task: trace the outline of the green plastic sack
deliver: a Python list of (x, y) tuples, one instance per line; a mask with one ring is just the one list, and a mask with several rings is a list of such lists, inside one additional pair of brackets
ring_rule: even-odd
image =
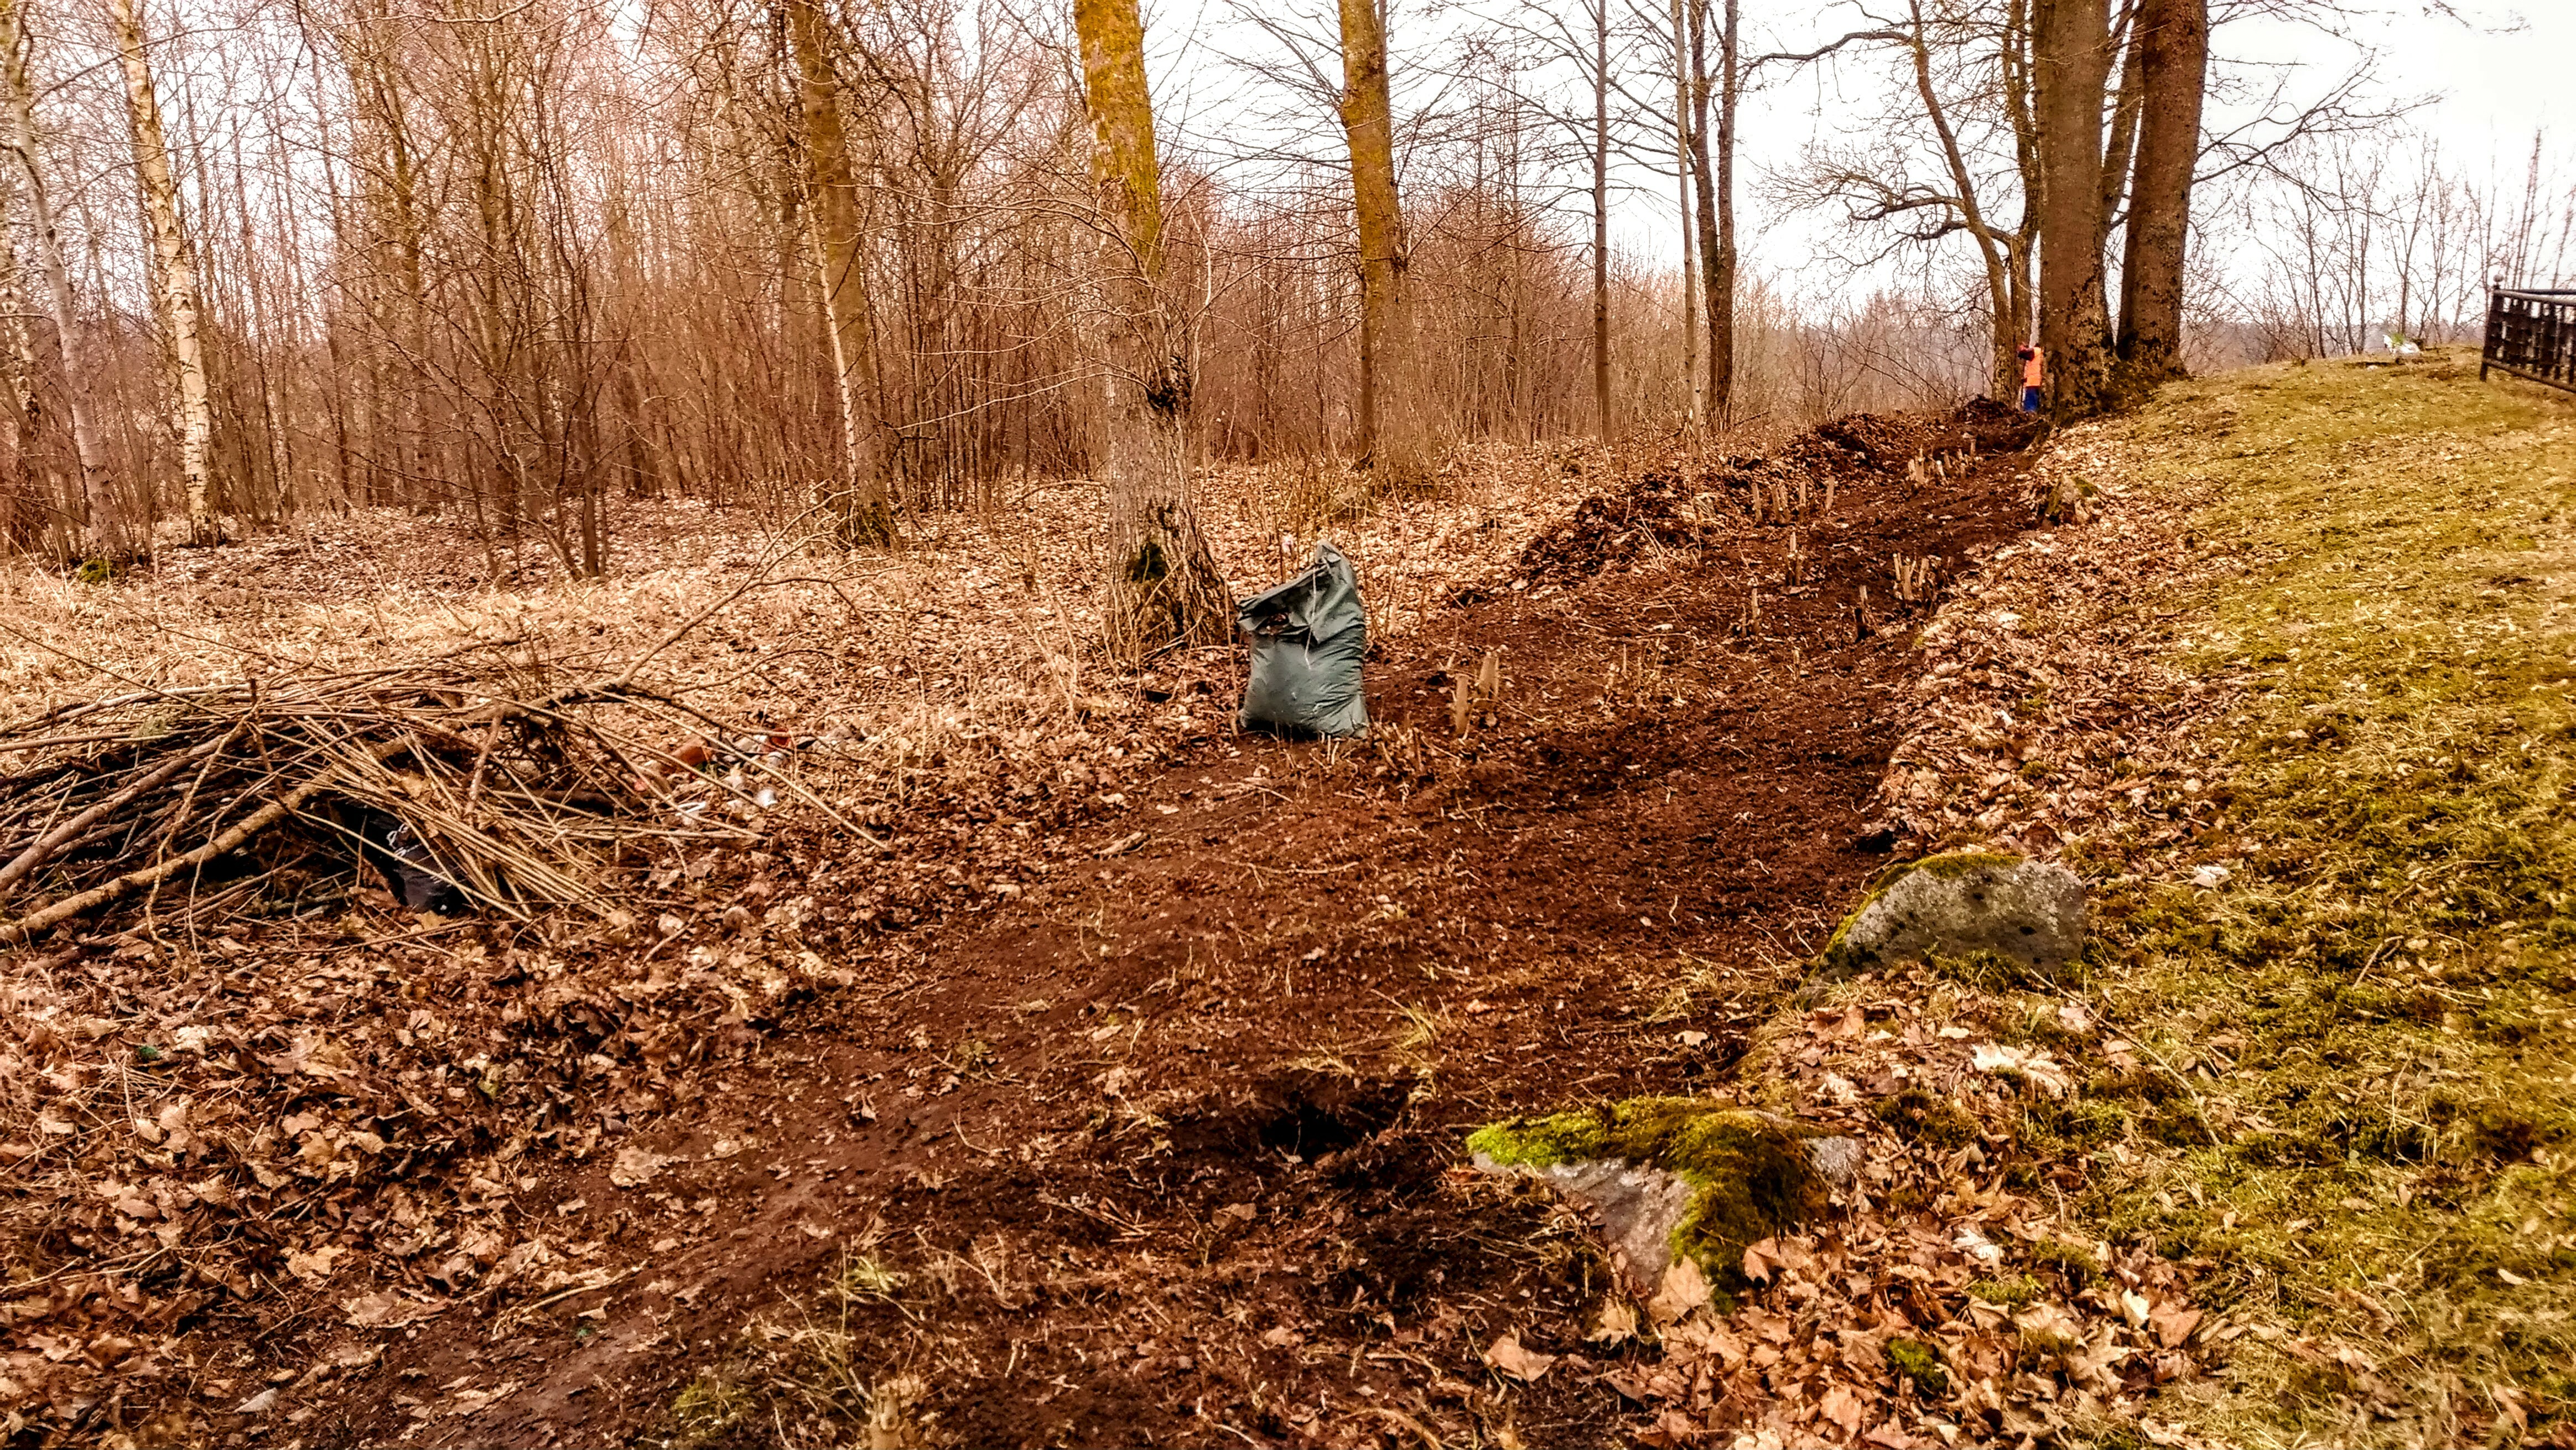
[(1330, 543), (1319, 543), (1312, 565), (1294, 578), (1241, 604), (1237, 622), (1250, 644), (1249, 679), (1238, 723), (1242, 729), (1268, 731), (1291, 737), (1346, 737), (1363, 733), (1367, 724), (1361, 665), (1366, 646), (1366, 615), (1353, 568)]

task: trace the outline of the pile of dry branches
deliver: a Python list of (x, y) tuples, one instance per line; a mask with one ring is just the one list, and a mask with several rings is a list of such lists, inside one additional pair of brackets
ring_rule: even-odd
[(0, 947), (22, 943), (61, 924), (139, 898), (150, 912), (201, 912), (239, 899), (320, 851), (371, 864), (398, 886), (433, 887), (440, 900), (523, 918), (544, 907), (609, 908), (597, 882), (628, 846), (649, 837), (713, 840), (753, 835), (737, 818), (790, 795), (829, 810), (785, 772), (785, 739), (737, 736), (675, 695), (639, 686), (628, 673), (580, 677), (502, 646), (479, 646), (435, 660), (356, 672), (300, 674), (189, 688), (147, 688), (56, 709), (0, 728), (0, 816), (0, 913)]

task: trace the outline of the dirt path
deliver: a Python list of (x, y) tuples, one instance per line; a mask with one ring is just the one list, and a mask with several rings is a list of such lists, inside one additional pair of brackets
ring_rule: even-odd
[[(1902, 470), (1930, 428), (1881, 422), (1844, 440), (1832, 517), (1794, 526), (1804, 578), (1789, 583), (1792, 527), (1691, 528), (1695, 491), (1740, 512), (1744, 489), (1653, 476), (1608, 496), (1440, 630), (1371, 659), (1373, 740), (1328, 748), (1224, 733), (1231, 681), (1181, 682), (1174, 706), (1208, 727), (1129, 800), (1127, 819), (1082, 834), (1001, 908), (886, 937), (848, 989), (812, 1004), (754, 1058), (684, 1085), (658, 1124), (518, 1193), (521, 1210), (630, 1268), (601, 1286), (481, 1319), (456, 1311), (413, 1327), (340, 1377), (308, 1433), (424, 1444), (770, 1443), (789, 1419), (821, 1410), (883, 1421), (881, 1444), (1378, 1444), (1468, 1433), (1547, 1446), (1618, 1443), (1619, 1397), (1571, 1372), (1502, 1395), (1477, 1353), (1506, 1327), (1576, 1326), (1597, 1295), (1598, 1263), (1539, 1199), (1454, 1171), (1464, 1127), (1572, 1099), (1694, 1089), (1725, 1080), (1752, 1025), (1778, 1005), (1834, 913), (1892, 845), (1860, 813), (1906, 723), (1890, 703), (1910, 671), (1907, 622), (1930, 606), (1891, 600), (1891, 555), (1962, 557), (2022, 528), (2018, 454), (1990, 454), (1963, 478), (1912, 488)], [(1449, 742), (1450, 674), (1500, 649), (1505, 695), (1459, 746)]]

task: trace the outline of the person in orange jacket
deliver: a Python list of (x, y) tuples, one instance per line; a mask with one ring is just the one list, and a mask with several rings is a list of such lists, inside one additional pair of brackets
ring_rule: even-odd
[(2017, 349), (2017, 356), (2022, 365), (2021, 412), (2036, 413), (2039, 409), (2042, 389), (2044, 385), (2044, 350), (2035, 345), (2024, 345)]

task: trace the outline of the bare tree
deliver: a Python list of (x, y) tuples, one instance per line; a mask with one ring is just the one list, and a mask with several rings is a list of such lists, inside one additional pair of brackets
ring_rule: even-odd
[(1176, 644), (1223, 642), (1232, 635), (1231, 601), (1188, 500), (1185, 423), (1192, 382), (1161, 294), (1164, 260), (1161, 178), (1137, 0), (1074, 0), (1086, 104), (1094, 129), (1093, 165), (1102, 213), (1099, 286), (1104, 298), (1100, 459), (1109, 499), (1111, 545), (1107, 631), (1112, 650), (1133, 658)]
[(2142, 0), (2132, 50), (2138, 74), (2138, 132), (2125, 235), (2116, 354), (2124, 388), (2150, 385), (2181, 374), (2184, 270), (2194, 172), (2198, 159), (2209, 50), (2208, 0)]
[(2112, 49), (2106, 0), (2035, 0), (2032, 51), (2037, 133), (2040, 229), (2040, 333), (2048, 364), (2045, 405), (2051, 418), (2065, 422), (2095, 414), (2108, 405), (2110, 348), (2103, 290), (2103, 113)]
[(199, 292), (196, 258), (180, 214), (179, 198), (141, 26), (133, 0), (107, 0), (124, 79), (138, 183), (151, 237), (160, 315), (166, 331), (167, 389), (179, 445), (180, 472), (190, 534), (197, 542), (212, 542), (221, 535), (212, 504), (213, 407), (203, 337), (203, 302)]
[(0, 0), (0, 67), (4, 67), (10, 126), (9, 145), (16, 155), (26, 190), (33, 238), (46, 283), (46, 295), (64, 387), (65, 403), (80, 473), (80, 505), (87, 548), (97, 554), (114, 554), (130, 547), (114, 500), (112, 480), (86, 393), (89, 375), (85, 364), (69, 266), (57, 222), (35, 114), (32, 45), (19, 0)]
[(1337, 106), (1348, 144), (1357, 232), (1361, 291), (1360, 430), (1367, 459), (1380, 480), (1394, 484), (1418, 483), (1428, 472), (1412, 316), (1405, 293), (1408, 262), (1397, 178), (1386, 29), (1382, 0), (1338, 0), (1344, 84)]
[(1695, 425), (1707, 416), (1708, 401), (1707, 380), (1700, 365), (1699, 264), (1702, 254), (1694, 220), (1693, 194), (1695, 145), (1691, 103), (1693, 74), (1685, 0), (1671, 0), (1671, 40), (1674, 70), (1675, 167), (1680, 223), (1680, 262), (1679, 295), (1682, 322), (1684, 386), (1690, 391), (1686, 419)]
[(894, 538), (886, 484), (888, 451), (878, 392), (877, 364), (866, 279), (857, 184), (840, 113), (840, 90), (828, 52), (820, 0), (787, 0), (787, 18), (796, 60), (803, 122), (809, 204), (806, 213), (819, 288), (827, 318), (843, 435), (844, 473), (832, 503), (840, 536), (850, 544), (884, 543)]
[[(1734, 156), (1741, 83), (1738, 0), (1688, 0), (1691, 25), (1691, 164), (1699, 195), (1699, 237), (1703, 262), (1707, 357), (1705, 405), (1710, 417), (1723, 421), (1731, 415), (1735, 360), (1734, 310), (1738, 262), (1735, 237)], [(1718, 55), (1715, 73), (1708, 68), (1712, 2), (1723, 7), (1715, 22)], [(1716, 111), (1713, 132), (1710, 111), (1713, 101)]]

